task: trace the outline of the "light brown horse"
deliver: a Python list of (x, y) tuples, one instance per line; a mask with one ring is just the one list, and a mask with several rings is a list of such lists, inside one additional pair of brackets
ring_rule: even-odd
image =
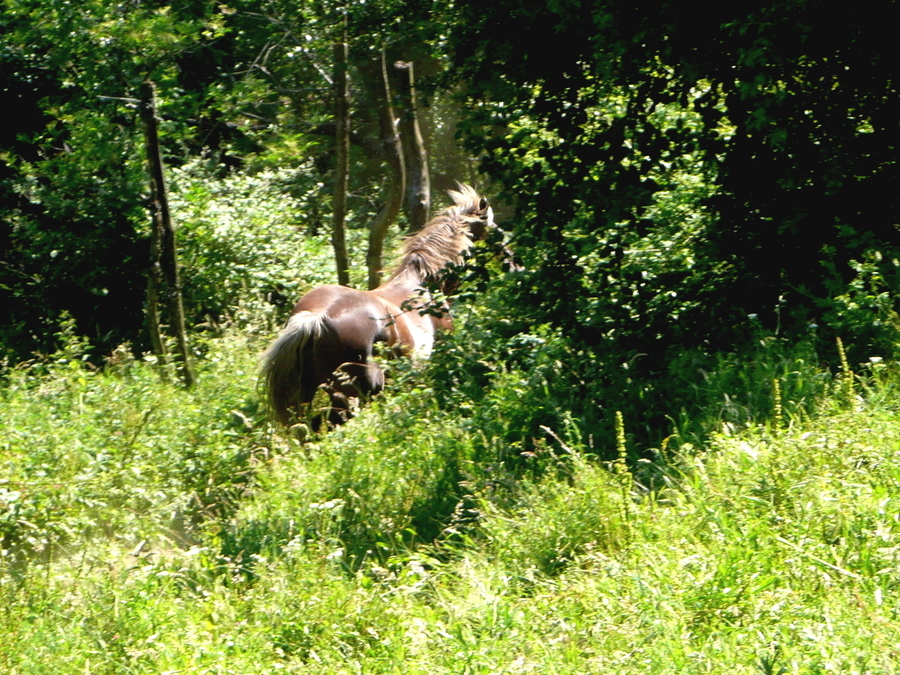
[(414, 357), (428, 357), (438, 332), (452, 328), (447, 307), (435, 303), (425, 285), (433, 284), (446, 293), (447, 267), (462, 265), (475, 240), (483, 239), (494, 225), (492, 211), (485, 199), (469, 186), (460, 186), (459, 191), (449, 191), (455, 204), (443, 210), (419, 232), (406, 240), (400, 262), (385, 283), (368, 292), (338, 285), (316, 287), (297, 302), (285, 327), (263, 356), (261, 379), (270, 408), (279, 422), (287, 426), (294, 422), (321, 387), (328, 393), (332, 404), (328, 420), (339, 425), (350, 415), (350, 399), (361, 399), (380, 392), (384, 385), (384, 373), (372, 359), (374, 345), (384, 342), (392, 354), (406, 353)]

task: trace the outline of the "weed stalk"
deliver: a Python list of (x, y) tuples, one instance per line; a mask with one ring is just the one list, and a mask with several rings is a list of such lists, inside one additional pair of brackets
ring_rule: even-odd
[(620, 410), (615, 412), (615, 424), (617, 457), (613, 464), (613, 470), (619, 482), (621, 493), (626, 547), (630, 547), (632, 539), (632, 531), (630, 502), (631, 496), (632, 478), (627, 465), (627, 449), (623, 416)]
[(783, 411), (782, 394), (780, 381), (777, 377), (772, 380), (773, 411), (774, 425), (777, 430), (783, 427)]
[(836, 340), (839, 357), (841, 365), (841, 372), (839, 380), (840, 388), (840, 398), (846, 407), (850, 407), (853, 403), (854, 391), (853, 383), (854, 375), (850, 367), (845, 348), (843, 344), (842, 339), (838, 336)]

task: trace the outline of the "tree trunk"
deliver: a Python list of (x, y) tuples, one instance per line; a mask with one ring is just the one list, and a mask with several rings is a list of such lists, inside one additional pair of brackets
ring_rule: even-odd
[(398, 61), (394, 63), (395, 81), (397, 82), (398, 100), (401, 106), (399, 127), (406, 172), (406, 192), (405, 197), (408, 220), (408, 232), (413, 233), (419, 231), (430, 219), (430, 176), (426, 149), (419, 122), (413, 62)]
[(348, 63), (348, 47), (346, 41), (334, 44), (334, 71), (335, 111), (335, 175), (333, 195), (333, 214), (332, 241), (337, 269), (338, 283), (344, 285), (350, 285), (349, 270), (350, 265), (345, 236), (345, 224), (347, 208), (347, 193), (349, 178), (349, 162), (350, 140), (349, 111), (350, 101)]
[(380, 284), (382, 275), (384, 240), (389, 227), (396, 219), (401, 210), (405, 188), (405, 169), (401, 141), (397, 131), (393, 107), (385, 53), (383, 49), (379, 58), (367, 64), (366, 73), (378, 111), (380, 131), (385, 159), (388, 165), (390, 173), (385, 192), (385, 201), (370, 229), (367, 255), (368, 281), (369, 288), (375, 288)]
[(176, 341), (180, 375), (188, 388), (195, 383), (189, 352), (179, 277), (175, 232), (169, 208), (161, 154), (159, 145), (155, 101), (155, 89), (152, 82), (146, 81), (141, 85), (141, 114), (145, 128), (146, 144), (150, 173), (150, 203), (152, 211), (153, 228), (148, 288), (148, 318), (154, 351), (165, 360), (165, 347), (161, 329), (159, 301), (161, 296), (163, 308)]
[(151, 248), (148, 275), (146, 310), (151, 346), (153, 354), (160, 358), (165, 359), (167, 351), (161, 327), (160, 306), (160, 295), (163, 284), (160, 256), (160, 239), (155, 214), (153, 220), (153, 233), (151, 239)]

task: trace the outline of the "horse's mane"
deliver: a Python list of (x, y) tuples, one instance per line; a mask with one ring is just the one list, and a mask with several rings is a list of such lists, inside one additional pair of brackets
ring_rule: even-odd
[(403, 247), (401, 260), (389, 278), (394, 279), (406, 272), (414, 271), (422, 283), (438, 281), (443, 270), (450, 265), (461, 265), (464, 261), (465, 254), (472, 248), (474, 236), (470, 225), (485, 219), (487, 211), (487, 204), (471, 186), (461, 184), (458, 190), (451, 190), (447, 192), (455, 204), (444, 209), (417, 233), (406, 240)]

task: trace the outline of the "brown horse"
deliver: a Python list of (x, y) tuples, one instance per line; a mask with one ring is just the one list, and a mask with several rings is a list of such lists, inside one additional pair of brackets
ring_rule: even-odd
[(384, 385), (384, 373), (372, 359), (374, 345), (385, 342), (391, 354), (406, 353), (414, 357), (426, 357), (430, 354), (437, 332), (452, 328), (447, 306), (437, 305), (424, 285), (433, 284), (446, 293), (447, 267), (462, 265), (475, 240), (483, 239), (490, 228), (494, 228), (492, 209), (470, 186), (460, 186), (459, 191), (449, 191), (455, 204), (443, 210), (419, 232), (406, 240), (400, 262), (385, 283), (368, 292), (338, 285), (316, 287), (297, 302), (285, 327), (263, 356), (261, 378), (270, 407), (278, 421), (286, 426), (293, 423), (321, 386), (331, 399), (330, 422), (340, 424), (350, 415), (350, 399), (360, 399), (380, 392)]

